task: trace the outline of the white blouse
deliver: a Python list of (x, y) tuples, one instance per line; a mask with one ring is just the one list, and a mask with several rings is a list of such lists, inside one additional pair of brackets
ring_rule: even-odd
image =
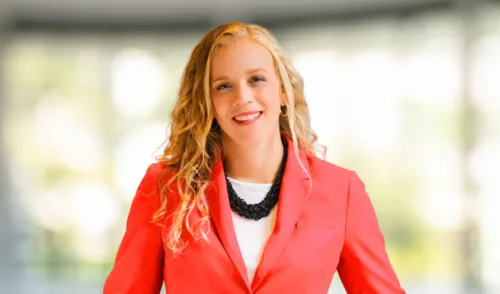
[[(273, 230), (276, 218), (277, 204), (269, 215), (257, 221), (245, 218), (240, 216), (234, 212), (232, 212), (234, 228), (239, 247), (246, 266), (250, 282), (252, 282), (254, 275), (261, 258), (265, 246)], [(261, 202), (266, 196), (272, 185), (273, 184), (260, 184), (244, 182), (230, 178), (228, 178), (237, 195), (248, 204), (255, 204)]]

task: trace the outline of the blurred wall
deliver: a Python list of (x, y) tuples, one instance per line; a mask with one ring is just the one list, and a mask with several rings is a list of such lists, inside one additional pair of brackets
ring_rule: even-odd
[[(21, 264), (15, 250), (15, 227), (13, 224), (13, 207), (11, 204), (11, 189), (8, 172), (8, 166), (6, 161), (6, 157), (3, 128), (0, 128), (0, 225), (0, 292), (7, 291), (13, 293), (17, 293), (18, 286), (20, 283)], [(10, 20), (10, 7), (8, 1), (0, 1), (0, 125), (3, 125), (6, 108), (6, 96), (4, 84), (5, 80), (4, 76), (5, 48), (8, 44), (8, 40)]]

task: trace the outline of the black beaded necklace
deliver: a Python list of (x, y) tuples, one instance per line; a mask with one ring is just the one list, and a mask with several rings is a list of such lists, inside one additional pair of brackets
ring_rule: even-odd
[(284, 152), (280, 168), (275, 180), (266, 196), (260, 203), (252, 204), (248, 204), (238, 196), (231, 184), (226, 173), (226, 181), (230, 205), (231, 209), (238, 214), (243, 217), (254, 220), (258, 220), (269, 215), (272, 210), (276, 205), (278, 203), (282, 179), (286, 165), (288, 149), (286, 140), (282, 137), (282, 141)]

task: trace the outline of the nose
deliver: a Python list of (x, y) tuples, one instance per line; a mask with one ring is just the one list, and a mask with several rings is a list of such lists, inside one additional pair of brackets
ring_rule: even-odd
[(235, 100), (235, 105), (240, 105), (244, 104), (249, 103), (253, 100), (254, 96), (253, 90), (252, 89), (248, 84), (244, 83), (239, 85), (236, 88), (234, 102)]

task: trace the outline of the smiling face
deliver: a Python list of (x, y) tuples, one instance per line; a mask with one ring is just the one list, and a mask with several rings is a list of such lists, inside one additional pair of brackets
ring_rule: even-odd
[(274, 65), (273, 59), (269, 51), (263, 46), (247, 37), (245, 37), (224, 45), (217, 49), (212, 60), (210, 92), (216, 119), (222, 130), (223, 141), (231, 140), (238, 144), (252, 145), (279, 137), (280, 132), (279, 127), (280, 106), (285, 105), (285, 96), (282, 91), (280, 81)]

